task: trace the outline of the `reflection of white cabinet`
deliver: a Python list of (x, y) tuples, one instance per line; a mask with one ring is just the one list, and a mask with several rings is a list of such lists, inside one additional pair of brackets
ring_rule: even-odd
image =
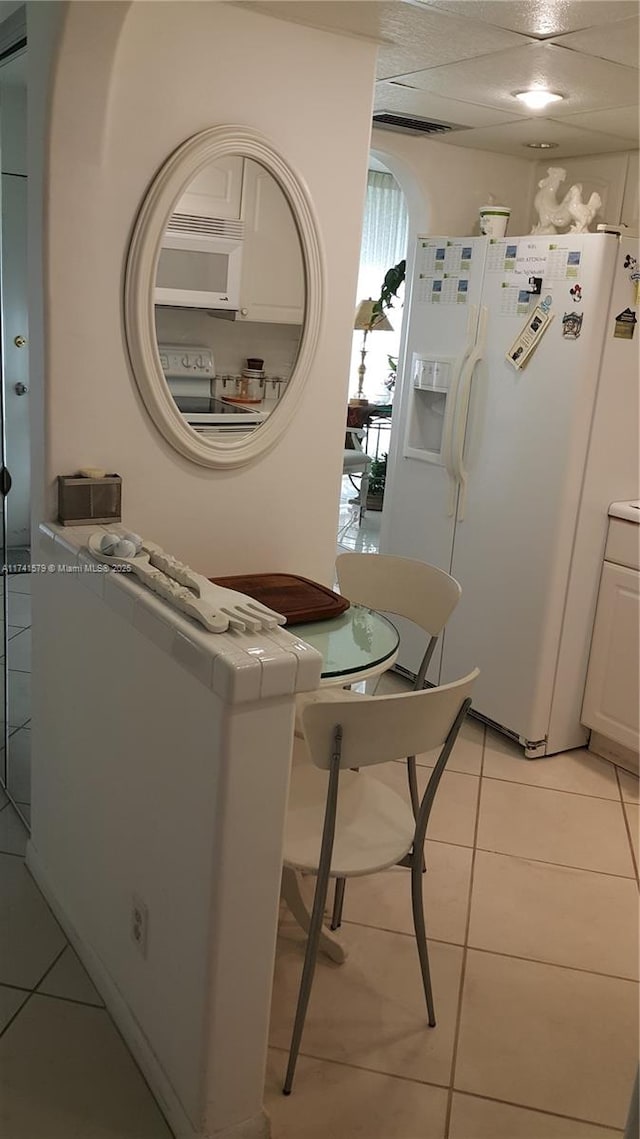
[(600, 735), (638, 753), (640, 743), (638, 698), (639, 684), (640, 578), (638, 551), (640, 529), (636, 523), (616, 518), (611, 518), (593, 633), (583, 708), (582, 722)]
[(284, 193), (271, 174), (263, 167), (251, 160), (245, 160), (242, 211), (245, 227), (245, 234), (238, 320), (303, 324), (305, 287), (303, 262), (300, 241), (291, 209)]
[(176, 208), (177, 212), (200, 216), (231, 219), (239, 219), (241, 208), (243, 165), (244, 161), (241, 156), (227, 156), (209, 164), (191, 181), (188, 191), (180, 199)]

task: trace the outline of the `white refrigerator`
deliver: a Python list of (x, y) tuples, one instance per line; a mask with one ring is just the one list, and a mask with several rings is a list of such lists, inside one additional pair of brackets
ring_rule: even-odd
[[(583, 745), (588, 737), (580, 715), (610, 502), (638, 498), (638, 367), (637, 300), (638, 242), (608, 234), (568, 234), (497, 239), (420, 237), (409, 265), (408, 315), (401, 354), (400, 384), (395, 399), (381, 533), (381, 552), (417, 558), (449, 571), (462, 585), (462, 598), (446, 629), (427, 677), (432, 683), (446, 683), (480, 666), (473, 711), (521, 742), (530, 759)], [(424, 636), (404, 625), (399, 665), (413, 674), (417, 668)]]

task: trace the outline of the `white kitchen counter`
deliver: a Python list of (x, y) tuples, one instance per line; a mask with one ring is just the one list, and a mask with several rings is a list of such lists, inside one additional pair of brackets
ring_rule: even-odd
[[(42, 523), (32, 580), (34, 615), (33, 676), (32, 827), (27, 864), (95, 983), (179, 1139), (268, 1139), (269, 1129), (262, 1101), (296, 692), (319, 686), (321, 655), (282, 628), (267, 634), (210, 633), (134, 580), (92, 559), (85, 545), (90, 534), (105, 527), (68, 527)], [(132, 937), (132, 914), (145, 913), (143, 940)]]
[(640, 500), (633, 500), (624, 502), (613, 502), (609, 508), (608, 513), (610, 517), (620, 518), (640, 524)]

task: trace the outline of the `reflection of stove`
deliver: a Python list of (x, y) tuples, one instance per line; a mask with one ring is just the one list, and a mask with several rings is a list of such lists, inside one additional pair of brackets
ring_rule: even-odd
[(183, 413), (189, 424), (193, 425), (197, 429), (199, 425), (255, 426), (261, 422), (264, 416), (259, 411), (212, 397), (202, 397), (178, 395), (174, 391), (173, 396), (179, 410)]
[(170, 391), (177, 407), (189, 425), (200, 434), (206, 435), (247, 433), (263, 422), (265, 415), (254, 408), (216, 398), (211, 394), (215, 371), (212, 351), (204, 346), (158, 345), (160, 362)]

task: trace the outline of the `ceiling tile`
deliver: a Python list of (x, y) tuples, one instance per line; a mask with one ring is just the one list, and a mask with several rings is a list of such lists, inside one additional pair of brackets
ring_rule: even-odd
[(379, 81), (376, 85), (374, 111), (388, 110), (421, 116), (465, 126), (478, 127), (489, 126), (521, 119), (520, 109), (515, 115), (455, 99), (444, 98), (429, 92), (396, 85), (393, 81)]
[[(510, 112), (519, 106), (512, 93), (534, 87), (542, 87), (565, 94), (564, 102), (553, 105), (553, 117), (616, 106), (629, 106), (637, 100), (637, 71), (615, 63), (581, 55), (556, 45), (536, 43), (466, 61), (406, 74), (400, 77), (407, 84), (427, 90), (444, 97), (456, 98)], [(529, 112), (531, 118), (536, 118), (536, 112)]]
[(539, 38), (545, 38), (600, 24), (605, 24), (636, 15), (638, 10), (636, 0), (414, 0), (425, 6), (452, 13), (516, 32)]
[(558, 41), (562, 46), (581, 53), (637, 68), (639, 60), (639, 21), (637, 16), (633, 18), (615, 22), (602, 26), (591, 28), (564, 36)]
[(387, 78), (419, 67), (434, 66), (478, 56), (488, 52), (520, 46), (523, 42), (522, 36), (471, 20), (466, 12), (457, 17), (448, 11), (439, 12), (419, 3), (412, 3), (401, 0), (258, 0), (238, 0), (233, 6), (251, 8), (263, 14), (315, 27), (373, 39), (381, 43), (378, 61), (378, 79)]
[(627, 140), (627, 150), (629, 139), (638, 147), (640, 132), (638, 103), (631, 106), (622, 107), (567, 116), (562, 121), (568, 126), (573, 126), (616, 135)]
[(378, 78), (390, 78), (413, 68), (434, 67), (448, 63), (470, 59), (500, 50), (515, 49), (531, 41), (511, 32), (485, 26), (480, 22), (446, 13), (432, 12), (421, 6), (401, 3), (388, 6), (393, 9), (386, 24), (378, 62)]
[[(535, 161), (546, 161), (547, 157), (552, 166), (558, 159), (575, 155), (585, 155), (628, 150), (628, 141), (618, 137), (570, 126), (548, 119), (534, 121), (527, 119), (518, 122), (451, 133), (437, 140), (443, 143), (514, 155)], [(538, 141), (556, 142), (558, 147), (546, 152), (529, 148), (524, 144)]]

